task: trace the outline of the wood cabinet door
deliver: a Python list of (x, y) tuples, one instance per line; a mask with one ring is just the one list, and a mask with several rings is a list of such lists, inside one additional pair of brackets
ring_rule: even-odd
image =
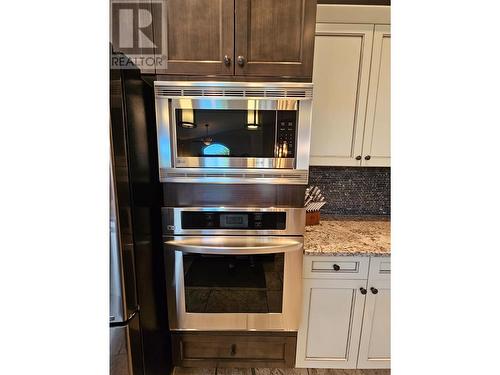
[(234, 0), (165, 0), (161, 9), (162, 14), (160, 25), (154, 25), (155, 45), (161, 47), (156, 56), (156, 74), (210, 75), (234, 75), (233, 59), (234, 51)]
[(385, 257), (372, 257), (370, 263), (369, 279), (368, 284), (359, 349), (357, 368), (363, 369), (376, 368), (390, 368), (390, 264), (390, 259)]
[(297, 347), (297, 359), (296, 366), (304, 368), (339, 368), (348, 369), (356, 367), (357, 356), (365, 296), (361, 294), (360, 288), (366, 288), (366, 280), (336, 280), (314, 279), (303, 279), (304, 288), (303, 314), (298, 334)]
[(235, 75), (297, 77), (310, 78), (312, 74), (314, 43), (314, 32), (316, 13), (316, 0), (235, 0), (236, 19), (235, 24)]
[(374, 39), (368, 97), (366, 120), (364, 135), (362, 165), (371, 166), (390, 166), (390, 55), (390, 25), (375, 25)]
[(373, 25), (318, 23), (316, 27), (316, 36), (313, 77), (314, 89), (310, 157), (310, 165), (347, 166), (361, 166), (363, 131), (367, 98), (373, 33)]

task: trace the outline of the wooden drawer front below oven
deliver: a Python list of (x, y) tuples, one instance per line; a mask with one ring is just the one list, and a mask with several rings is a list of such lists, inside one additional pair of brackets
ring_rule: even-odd
[(296, 339), (296, 332), (222, 332), (188, 332), (184, 333), (172, 333), (173, 355), (174, 365), (186, 367), (294, 367), (295, 363)]

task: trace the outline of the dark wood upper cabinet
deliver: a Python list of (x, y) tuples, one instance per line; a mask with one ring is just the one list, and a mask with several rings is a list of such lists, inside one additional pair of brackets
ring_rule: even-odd
[(161, 22), (154, 25), (155, 44), (161, 48), (156, 55), (156, 74), (165, 74), (207, 76), (237, 76), (260, 77), (288, 77), (304, 79), (310, 79), (312, 75), (316, 10), (316, 0), (166, 0), (161, 11)]
[(161, 25), (154, 25), (155, 45), (161, 45), (161, 49), (157, 54), (156, 74), (234, 75), (233, 65), (234, 45), (234, 0), (168, 0), (163, 3), (161, 21)]
[(235, 0), (235, 75), (274, 76), (312, 77), (316, 7), (316, 0)]

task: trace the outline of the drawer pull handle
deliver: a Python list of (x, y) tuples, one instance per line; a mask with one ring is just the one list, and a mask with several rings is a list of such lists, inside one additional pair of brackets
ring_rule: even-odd
[(364, 288), (362, 287), (361, 286), (360, 291), (362, 295), (366, 295), (367, 294), (367, 290)]
[(373, 287), (370, 288), (370, 289), (373, 294), (377, 294), (378, 293), (378, 289), (377, 289)]
[(231, 356), (234, 356), (236, 353), (236, 344), (232, 344), (231, 347)]
[(333, 267), (334, 271), (339, 271), (340, 270), (340, 266), (336, 264), (334, 264)]

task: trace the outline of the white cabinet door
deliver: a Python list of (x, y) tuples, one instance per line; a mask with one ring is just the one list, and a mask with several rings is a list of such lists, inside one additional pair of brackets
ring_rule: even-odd
[(361, 369), (376, 368), (390, 368), (390, 259), (385, 257), (372, 257), (370, 263), (370, 271), (363, 320), (357, 367)]
[(317, 23), (316, 28), (315, 49), (313, 75), (314, 93), (310, 157), (310, 165), (359, 166), (361, 162), (362, 148), (367, 98), (373, 34), (374, 25), (350, 24)]
[(390, 166), (390, 55), (390, 25), (375, 25), (371, 66), (370, 78), (364, 135), (362, 165), (369, 166)]
[(366, 288), (366, 280), (346, 280), (304, 279), (304, 295), (302, 319), (298, 334), (297, 349), (297, 360), (296, 367), (308, 368), (340, 368), (347, 369), (356, 367), (358, 349), (365, 296), (360, 292), (360, 288)]

